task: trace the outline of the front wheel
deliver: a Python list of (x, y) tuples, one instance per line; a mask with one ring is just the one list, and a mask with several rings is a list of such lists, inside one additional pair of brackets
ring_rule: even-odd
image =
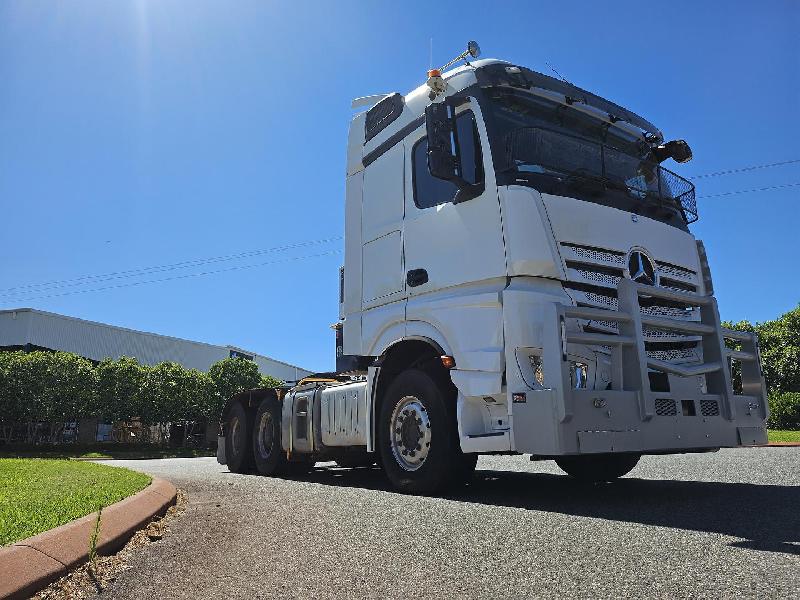
[(468, 469), (459, 468), (464, 459), (460, 449), (454, 412), (454, 392), (443, 378), (419, 369), (410, 369), (399, 374), (391, 383), (382, 402), (378, 427), (380, 458), (385, 472), (390, 481), (399, 491), (407, 493), (432, 493), (440, 491), (455, 483)]
[(554, 459), (558, 466), (569, 475), (579, 480), (591, 483), (606, 482), (615, 480), (630, 472), (636, 465), (640, 458), (639, 454), (627, 453), (623, 454), (597, 454), (565, 456)]

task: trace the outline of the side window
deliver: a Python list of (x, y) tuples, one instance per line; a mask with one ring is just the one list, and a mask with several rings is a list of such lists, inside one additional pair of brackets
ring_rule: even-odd
[[(422, 208), (427, 208), (452, 201), (458, 189), (454, 183), (431, 176), (428, 166), (427, 157), (427, 139), (423, 137), (415, 145), (412, 151), (413, 171), (414, 200), (417, 207)], [(479, 136), (473, 111), (465, 111), (456, 118), (456, 126), (462, 164), (462, 177), (469, 183), (477, 183), (483, 180), (483, 167)]]

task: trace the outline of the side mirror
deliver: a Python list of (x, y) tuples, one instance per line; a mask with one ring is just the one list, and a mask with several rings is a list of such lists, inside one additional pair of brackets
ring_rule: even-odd
[(677, 140), (669, 142), (665, 145), (669, 151), (671, 156), (676, 162), (683, 163), (690, 161), (693, 155), (691, 149), (685, 140)]
[(451, 182), (456, 185), (458, 189), (453, 200), (455, 204), (467, 201), (477, 197), (485, 190), (485, 183), (481, 181), (477, 183), (471, 183), (464, 179), (462, 175), (461, 159), (456, 130), (454, 105), (446, 101), (441, 103), (434, 103), (425, 108), (426, 131), (428, 146), (428, 168), (433, 177)]
[(455, 182), (459, 179), (458, 158), (455, 152), (455, 144), (453, 138), (455, 127), (454, 113), (453, 108), (448, 102), (430, 104), (425, 110), (425, 116), (428, 151), (428, 165), (431, 175), (436, 178)]
[(668, 158), (671, 158), (679, 163), (684, 163), (690, 161), (693, 155), (691, 149), (685, 140), (673, 140), (655, 147), (652, 150), (652, 155), (659, 164)]

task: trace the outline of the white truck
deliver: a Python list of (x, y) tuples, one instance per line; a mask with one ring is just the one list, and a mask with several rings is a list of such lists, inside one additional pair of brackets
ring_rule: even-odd
[[(469, 478), (480, 454), (530, 454), (532, 460), (553, 459), (570, 475), (589, 481), (609, 481), (630, 472), (642, 454), (698, 452), (766, 443), (767, 405), (756, 336), (721, 328), (704, 246), (687, 228), (697, 217), (694, 185), (660, 165), (668, 158), (684, 163), (692, 154), (684, 140), (666, 142), (657, 127), (630, 111), (571, 84), (501, 60), (477, 60), (478, 45), (471, 41), (467, 50), (405, 96), (398, 93), (357, 99), (353, 108), (369, 108), (353, 117), (347, 147), (344, 266), (340, 271), (340, 303), (335, 374), (322, 374), (283, 388), (250, 390), (228, 400), (223, 413), (217, 458), (232, 471), (276, 475), (333, 459), (345, 467), (378, 463), (397, 490), (434, 493)], [(741, 376), (732, 381), (733, 363)], [(465, 65), (444, 70), (462, 59)]]

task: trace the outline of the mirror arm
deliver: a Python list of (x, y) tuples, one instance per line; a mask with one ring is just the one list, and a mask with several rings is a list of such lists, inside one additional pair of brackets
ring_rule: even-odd
[(474, 184), (470, 184), (459, 178), (461, 180), (457, 184), (459, 188), (453, 200), (453, 204), (457, 204), (471, 200), (482, 194), (485, 190), (485, 182), (481, 182)]

